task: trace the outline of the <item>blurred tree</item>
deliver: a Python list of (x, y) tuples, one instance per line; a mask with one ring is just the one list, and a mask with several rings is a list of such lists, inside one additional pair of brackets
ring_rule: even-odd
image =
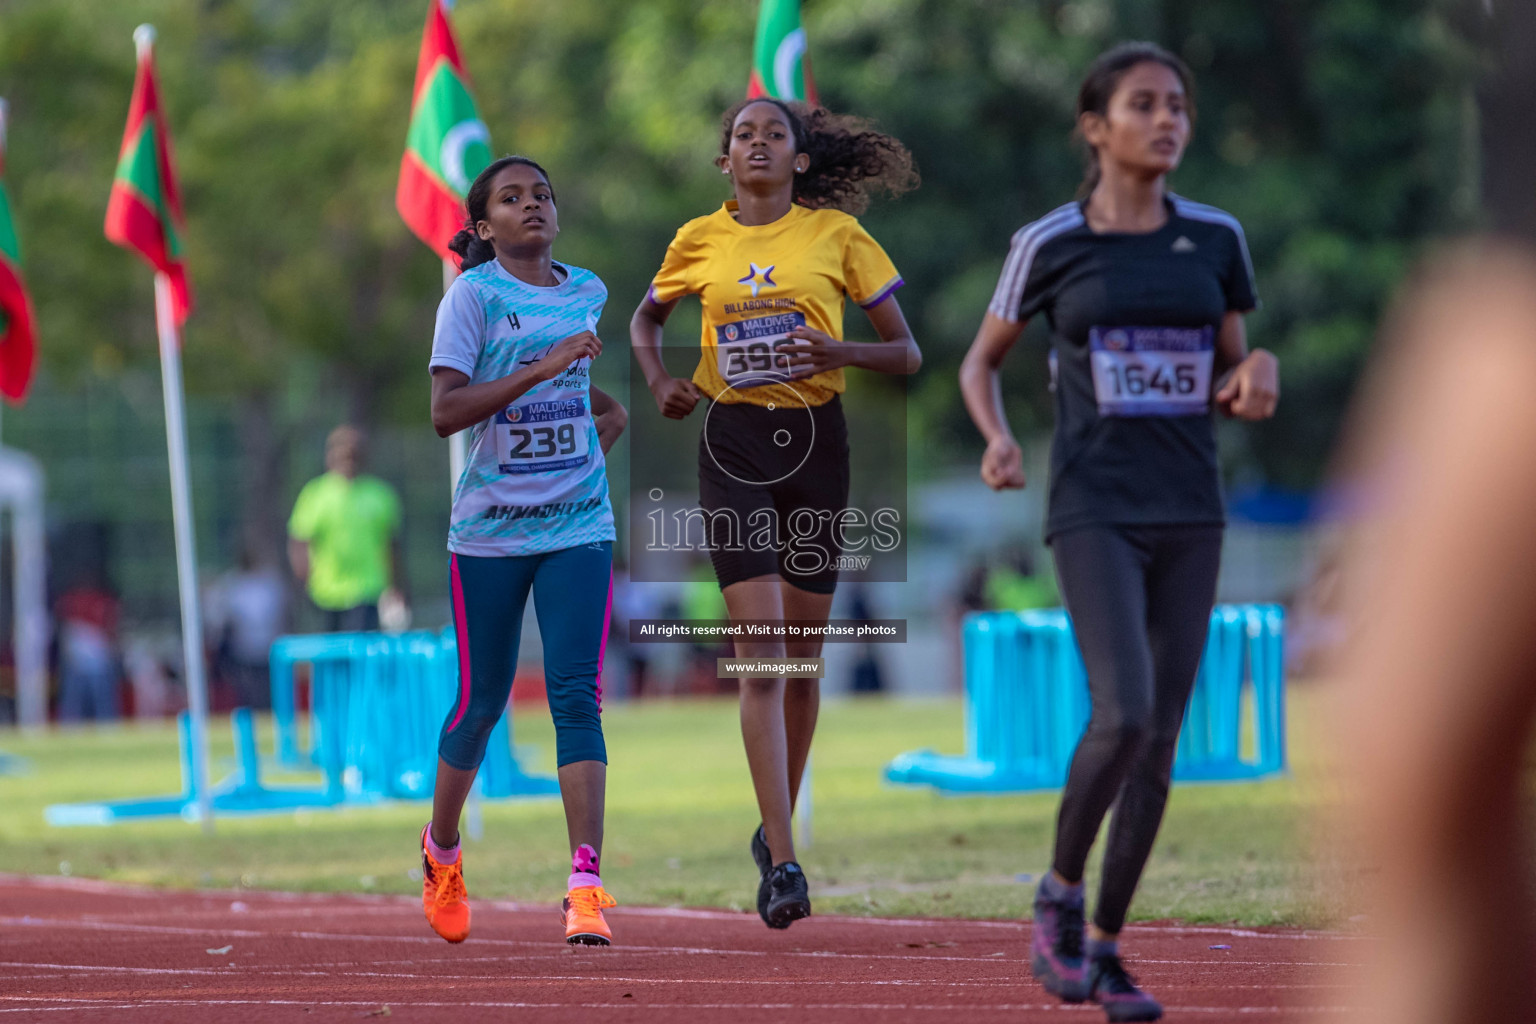
[[(804, 18), (822, 98), (830, 107), (871, 117), (914, 150), (925, 185), (899, 202), (877, 204), (866, 220), (910, 281), (901, 296), (928, 359), (910, 394), (916, 455), (934, 467), (980, 454), (955, 388), (954, 371), (987, 302), (1012, 230), (1072, 197), (1081, 159), (1069, 139), (1078, 76), (1095, 53), (1123, 37), (1150, 36), (1185, 56), (1200, 87), (1196, 139), (1175, 188), (1235, 213), (1246, 225), (1266, 306), (1251, 322), (1252, 339), (1282, 355), (1287, 395), (1280, 416), (1233, 450), (1250, 475), (1301, 488), (1317, 480), (1383, 300), (1424, 241), (1476, 217), (1475, 125), (1470, 101), (1476, 54), (1450, 29), (1441, 0), (1307, 0), (1258, 6), (1238, 0), (806, 0)], [(407, 233), (391, 205), (424, 6), (399, 0), (145, 0), (129, 5), (72, 0), (9, 0), (0, 28), (0, 89), (13, 103), (10, 173), (38, 316), (43, 373), (57, 387), (155, 365), (149, 277), (102, 238), (101, 221), (133, 72), (131, 28), (147, 19), (161, 30), (159, 57), (187, 203), (189, 261), (199, 304), (187, 332), (188, 390), (240, 404), (248, 515), (271, 537), (286, 507), (279, 476), (289, 415), (296, 405), (366, 422), (428, 425), (425, 362), (441, 280), (437, 261)], [(756, 9), (753, 2), (564, 0), (555, 11), (527, 0), (461, 0), (454, 14), (464, 56), (497, 150), (531, 154), (551, 169), (562, 205), (561, 258), (597, 269), (611, 288), (597, 381), (618, 389), (627, 372), (625, 324), (676, 227), (722, 200), (725, 184), (710, 163), (719, 146), (719, 112), (742, 94)], [(1010, 401), (1018, 430), (1049, 427), (1044, 354), (1037, 345), (1009, 366)]]

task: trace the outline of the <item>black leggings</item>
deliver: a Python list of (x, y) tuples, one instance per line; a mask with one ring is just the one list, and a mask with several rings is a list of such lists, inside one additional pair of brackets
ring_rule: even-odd
[(1220, 559), (1221, 526), (1092, 526), (1057, 534), (1051, 542), (1061, 589), (1085, 663), (1091, 700), (1091, 717), (1072, 759), (1059, 813), (1053, 868), (1068, 881), (1080, 881), (1092, 843), (1111, 804), (1117, 805), (1108, 836), (1094, 923), (1107, 933), (1119, 933), (1161, 822), (1168, 794), (1177, 738), (1208, 633)]

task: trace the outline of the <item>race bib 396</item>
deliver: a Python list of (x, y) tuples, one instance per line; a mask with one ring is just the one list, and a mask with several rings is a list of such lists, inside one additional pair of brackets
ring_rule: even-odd
[(738, 389), (785, 382), (790, 379), (789, 355), (778, 353), (776, 346), (788, 340), (788, 332), (805, 324), (805, 315), (795, 312), (737, 321), (717, 326), (716, 344), (718, 372), (727, 384)]

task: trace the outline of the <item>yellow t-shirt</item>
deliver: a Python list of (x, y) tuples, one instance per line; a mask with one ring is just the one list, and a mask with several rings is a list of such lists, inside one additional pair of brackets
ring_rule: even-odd
[(824, 404), (846, 388), (843, 369), (828, 371), (785, 384), (784, 357), (773, 355), (773, 349), (796, 324), (803, 324), (842, 341), (844, 295), (866, 310), (880, 303), (903, 283), (889, 257), (853, 216), (832, 209), (814, 210), (795, 204), (784, 217), (766, 225), (744, 226), (735, 220), (736, 201), (727, 201), (721, 209), (683, 225), (670, 245), (649, 293), (655, 302), (668, 303), (686, 294), (699, 294), (702, 306), (701, 358), (692, 380), (711, 399), (725, 403), (794, 406)]

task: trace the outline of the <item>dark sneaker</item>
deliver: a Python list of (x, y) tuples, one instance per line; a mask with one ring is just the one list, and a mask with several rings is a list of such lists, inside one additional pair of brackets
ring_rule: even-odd
[(1089, 990), (1084, 954), (1084, 912), (1082, 900), (1053, 900), (1038, 890), (1034, 902), (1034, 925), (1031, 941), (1031, 971), (1047, 991), (1070, 1003), (1081, 1003), (1088, 997)]
[(772, 855), (767, 844), (763, 827), (760, 823), (753, 835), (750, 844), (751, 855), (758, 868), (760, 877), (768, 874), (772, 869)]
[(768, 876), (772, 869), (772, 856), (766, 841), (761, 823), (752, 836), (750, 847), (751, 854), (760, 873), (760, 883), (758, 892), (757, 907), (760, 917), (767, 921), (766, 913), (769, 896)]
[(1163, 1008), (1154, 998), (1136, 986), (1134, 980), (1125, 970), (1118, 955), (1092, 957), (1087, 973), (1090, 998), (1104, 1007), (1109, 1022), (1146, 1022), (1159, 1020), (1163, 1015)]
[(793, 921), (810, 916), (811, 907), (808, 895), (808, 884), (804, 874), (797, 862), (789, 861), (774, 867), (763, 879), (760, 890), (761, 917), (770, 928), (781, 929), (787, 928)]

